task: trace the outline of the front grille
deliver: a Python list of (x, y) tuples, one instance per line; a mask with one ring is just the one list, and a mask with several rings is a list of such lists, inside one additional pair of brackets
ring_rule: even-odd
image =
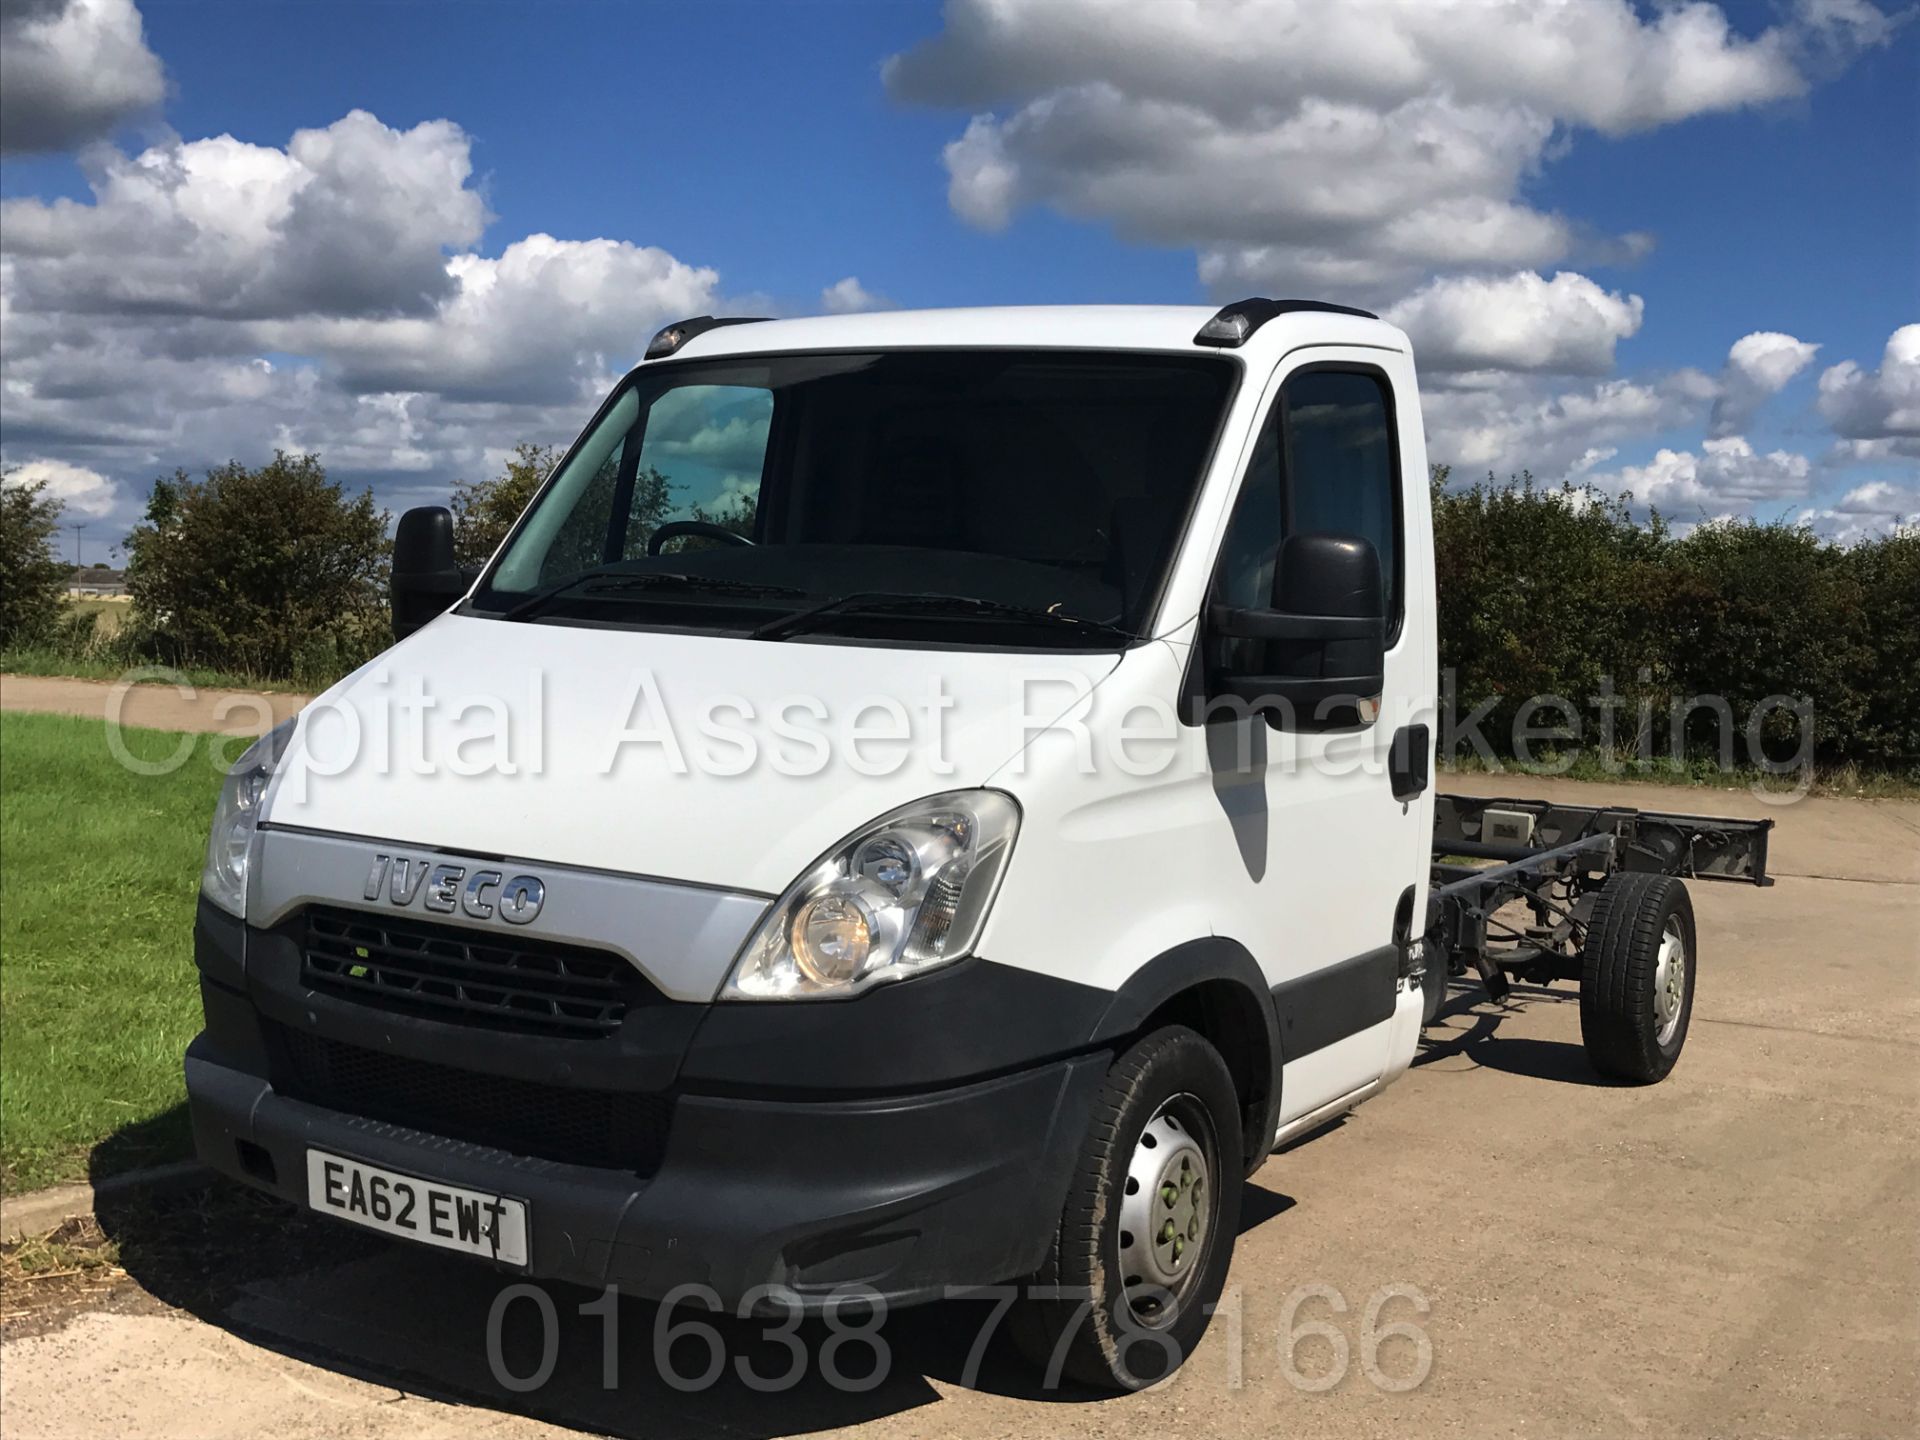
[(653, 993), (639, 974), (624, 958), (608, 952), (453, 927), (415, 919), (319, 907), (307, 912), (302, 975), (306, 985), (376, 1006), (460, 1022), (540, 1034), (585, 1037), (603, 1036), (620, 1026), (630, 1005)]
[(669, 1105), (664, 1095), (571, 1088), (495, 1076), (382, 1053), (273, 1024), (274, 1086), (283, 1095), (333, 1110), (525, 1156), (566, 1163), (650, 1174), (657, 1168), (665, 1143)]

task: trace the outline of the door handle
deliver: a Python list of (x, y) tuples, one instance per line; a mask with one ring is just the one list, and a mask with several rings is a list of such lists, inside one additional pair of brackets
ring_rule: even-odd
[(1400, 727), (1394, 734), (1390, 753), (1389, 778), (1395, 800), (1409, 800), (1423, 793), (1430, 783), (1432, 754), (1431, 732), (1428, 725), (1421, 723)]

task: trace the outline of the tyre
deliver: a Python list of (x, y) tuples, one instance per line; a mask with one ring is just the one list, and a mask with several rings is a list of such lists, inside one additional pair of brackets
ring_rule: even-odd
[(1598, 897), (1587, 928), (1580, 993), (1582, 1039), (1590, 1062), (1604, 1075), (1635, 1083), (1654, 1083), (1668, 1076), (1684, 1045), (1690, 1020), (1698, 958), (1695, 921), (1689, 894), (1683, 882), (1670, 876), (1620, 872), (1609, 878)]
[(1023, 1286), (1009, 1330), (1049, 1384), (1062, 1377), (1101, 1390), (1134, 1390), (1157, 1382), (1179, 1366), (1200, 1340), (1225, 1281), (1238, 1228), (1243, 1166), (1239, 1102), (1230, 1074), (1218, 1051), (1193, 1030), (1173, 1025), (1143, 1037), (1114, 1061), (1098, 1097), (1046, 1262)]

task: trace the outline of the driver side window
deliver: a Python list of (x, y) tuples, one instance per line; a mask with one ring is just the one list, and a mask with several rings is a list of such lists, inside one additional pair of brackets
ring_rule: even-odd
[[(651, 533), (664, 522), (690, 520), (712, 524), (750, 538), (756, 535), (759, 495), (773, 413), (772, 391), (749, 386), (688, 385), (668, 390), (650, 407), (633, 477), (626, 519), (623, 559), (645, 555)], [(668, 541), (676, 549), (704, 548), (721, 542), (695, 536)]]
[(1230, 605), (1260, 609), (1274, 604), (1278, 594), (1275, 571), (1282, 540), (1290, 534), (1330, 532), (1360, 536), (1373, 544), (1380, 562), (1389, 635), (1397, 631), (1399, 612), (1399, 481), (1385, 381), (1364, 370), (1310, 369), (1287, 379), (1263, 426), (1224, 544), (1217, 584), (1218, 598)]

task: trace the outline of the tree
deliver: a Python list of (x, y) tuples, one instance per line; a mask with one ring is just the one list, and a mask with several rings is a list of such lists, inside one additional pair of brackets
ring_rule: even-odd
[[(516, 446), (502, 473), (484, 480), (458, 482), (450, 504), (456, 521), (455, 555), (463, 566), (484, 565), (518, 519), (558, 461), (554, 447), (522, 443)], [(541, 572), (546, 577), (556, 577), (605, 562), (606, 536), (621, 452), (616, 449), (590, 478), (555, 537)], [(636, 473), (622, 558), (642, 556), (653, 531), (672, 511), (672, 493), (677, 489), (656, 466), (647, 465)]]
[(556, 535), (543, 567), (544, 578), (555, 578), (604, 563), (610, 558), (634, 559), (645, 555), (652, 532), (671, 511), (673, 486), (659, 469), (651, 464), (639, 469), (634, 477), (621, 555), (613, 558), (605, 553), (617, 479), (617, 451), (596, 470)]
[(753, 537), (757, 506), (757, 496), (740, 491), (732, 491), (717, 500), (711, 509), (696, 503), (691, 510), (691, 519), (717, 525), (735, 534), (749, 538)]
[(463, 567), (484, 564), (516, 521), (557, 461), (554, 446), (519, 444), (501, 474), (480, 481), (457, 481), (450, 505), (455, 519), (455, 551)]
[(9, 473), (0, 476), (0, 644), (11, 645), (42, 639), (49, 634), (61, 615), (70, 570), (56, 555), (52, 546), (65, 507), (57, 497), (46, 494), (46, 481), (22, 482)]
[(370, 490), (350, 498), (327, 475), (317, 456), (277, 454), (257, 469), (232, 461), (195, 482), (183, 471), (154, 483), (145, 521), (129, 536), (127, 577), (135, 624), (160, 658), (246, 671), (274, 678), (326, 677), (370, 657), (386, 644), (387, 512), (376, 508)]

